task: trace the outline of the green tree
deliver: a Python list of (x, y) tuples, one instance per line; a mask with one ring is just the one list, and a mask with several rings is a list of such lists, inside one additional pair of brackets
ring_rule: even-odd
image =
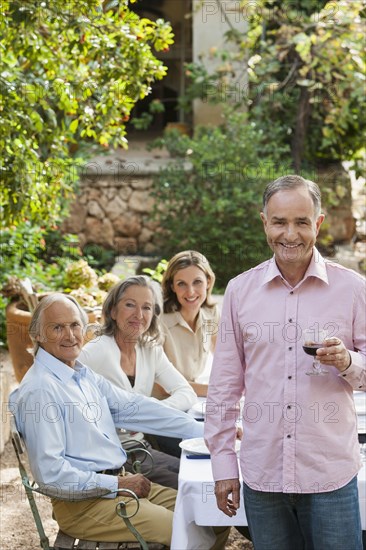
[[(259, 0), (255, 3), (244, 1), (236, 4), (238, 13), (249, 25), (243, 32), (229, 25), (226, 50), (211, 48), (209, 55), (217, 59), (216, 71), (208, 72), (203, 62), (188, 64), (186, 72), (192, 83), (187, 95), (181, 99), (182, 105), (188, 107), (195, 98), (222, 105), (222, 122), (218, 127), (196, 128), (192, 139), (182, 136), (166, 136), (163, 142), (170, 152), (181, 159), (162, 171), (154, 181), (154, 194), (157, 201), (156, 215), (162, 231), (159, 243), (163, 257), (167, 257), (181, 248), (194, 248), (206, 254), (217, 275), (218, 286), (223, 288), (231, 277), (263, 260), (269, 252), (260, 222), (261, 196), (266, 183), (281, 175), (295, 172), (319, 182), (322, 189), (324, 207), (330, 209), (351, 199), (347, 173), (339, 171), (339, 160), (360, 160), (364, 139), (365, 120), (363, 113), (366, 107), (363, 38), (364, 13), (361, 0), (330, 2), (315, 0)], [(322, 252), (332, 253), (333, 240), (324, 223), (318, 242)], [(226, 3), (217, 2), (225, 18)], [(187, 160), (191, 165), (187, 171)]]
[[(248, 110), (248, 119), (262, 129), (270, 141), (274, 126), (277, 130), (271, 146), (276, 147), (279, 142), (290, 145), (293, 168), (298, 172), (304, 164), (309, 163), (313, 166), (330, 161), (353, 160), (359, 173), (362, 168), (362, 152), (365, 141), (365, 120), (364, 113), (366, 109), (364, 32), (365, 24), (364, 2), (360, 0), (344, 0), (327, 2), (315, 0), (259, 0), (255, 3), (241, 2), (241, 15), (248, 21), (248, 31), (242, 33), (233, 27), (226, 34), (228, 43), (237, 47), (211, 53), (216, 56), (219, 64), (215, 72), (209, 74), (202, 64), (188, 66), (188, 73), (192, 79), (192, 86), (188, 101), (197, 96), (207, 101), (230, 104), (233, 109), (243, 108)], [(248, 87), (242, 87), (242, 74), (246, 67), (248, 72)]]
[(170, 24), (160, 19), (155, 22), (137, 16), (130, 8), (127, 0), (114, 1), (86, 0), (51, 0), (43, 2), (36, 0), (18, 1), (1, 2), (0, 39), (1, 128), (0, 145), (2, 153), (1, 175), (2, 183), (1, 204), (4, 225), (15, 224), (24, 219), (44, 224), (59, 218), (65, 203), (72, 193), (81, 161), (73, 159), (73, 153), (84, 144), (90, 148), (91, 142), (106, 147), (127, 147), (125, 124), (135, 103), (149, 93), (151, 84), (157, 79), (163, 79), (167, 68), (153, 55), (153, 49), (160, 51), (168, 48), (173, 36)]

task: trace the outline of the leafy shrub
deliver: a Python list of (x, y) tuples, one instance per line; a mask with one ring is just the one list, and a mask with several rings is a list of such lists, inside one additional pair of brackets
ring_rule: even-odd
[(148, 275), (151, 279), (160, 283), (162, 282), (163, 277), (168, 265), (168, 261), (162, 258), (154, 269), (148, 268), (144, 268), (142, 271)]
[(185, 147), (185, 157), (176, 158), (172, 164), (162, 170), (155, 179), (152, 193), (156, 203), (155, 215), (162, 230), (156, 235), (156, 241), (164, 257), (168, 257), (180, 250), (189, 248), (197, 250), (207, 256), (217, 277), (217, 288), (223, 288), (232, 277), (264, 260), (270, 254), (259, 215), (263, 190), (268, 181), (291, 171), (289, 167), (280, 162), (287, 152), (282, 148), (270, 150), (266, 143), (266, 138), (254, 124), (248, 124), (246, 113), (229, 111), (221, 127), (197, 128), (193, 139), (175, 134), (172, 141), (170, 132), (166, 132), (164, 139), (159, 141), (159, 145), (165, 145), (168, 150), (181, 151), (181, 144)]
[(112, 273), (107, 273), (98, 278), (98, 288), (104, 291), (109, 291), (113, 286), (119, 282), (120, 278)]
[(93, 268), (89, 266), (87, 261), (82, 259), (74, 263), (68, 265), (65, 272), (64, 280), (64, 284), (66, 288), (72, 289), (76, 289), (82, 287), (90, 288), (96, 285), (97, 279), (97, 275)]
[(1, 51), (0, 64), (2, 93), (0, 99), (2, 122), (0, 145), (2, 153), (2, 214), (6, 224), (16, 222), (26, 216), (38, 223), (56, 219), (65, 212), (66, 203), (71, 199), (79, 169), (83, 165), (82, 158), (72, 158), (83, 145), (94, 143), (104, 147), (126, 147), (126, 123), (136, 102), (149, 94), (152, 83), (163, 78), (167, 68), (153, 53), (167, 49), (174, 42), (170, 24), (159, 18), (154, 22), (131, 11), (129, 1), (76, 0), (44, 2), (38, 0), (16, 1), (5, 0), (1, 3), (0, 36)]
[(87, 243), (83, 248), (83, 255), (87, 260), (90, 266), (91, 266), (96, 270), (102, 270), (109, 271), (113, 266), (115, 262), (116, 258), (116, 252), (110, 249), (106, 249), (99, 245), (91, 243)]

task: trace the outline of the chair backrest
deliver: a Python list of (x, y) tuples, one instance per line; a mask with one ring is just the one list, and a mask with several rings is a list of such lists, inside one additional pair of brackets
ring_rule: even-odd
[(144, 474), (147, 475), (151, 473), (153, 469), (154, 465), (154, 461), (153, 457), (147, 448), (145, 444), (141, 441), (132, 438), (124, 441), (123, 445), (127, 455), (127, 460), (126, 464), (130, 465), (133, 473), (142, 473), (142, 466), (144, 463)]
[(23, 440), (17, 428), (14, 416), (11, 416), (10, 424), (11, 428), (11, 438), (12, 442), (18, 462), (18, 466), (22, 483), (24, 487), (40, 539), (40, 545), (43, 550), (52, 550), (49, 544), (49, 540), (45, 533), (42, 522), (33, 493), (33, 483), (30, 482), (30, 479), (22, 458), (26, 458), (26, 448)]
[(13, 445), (17, 454), (17, 456), (25, 453), (25, 448), (24, 443), (17, 429), (15, 419), (13, 415), (11, 415), (10, 420), (11, 433)]

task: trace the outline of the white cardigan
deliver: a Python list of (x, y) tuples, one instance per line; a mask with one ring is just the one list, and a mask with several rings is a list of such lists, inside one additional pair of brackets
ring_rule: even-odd
[(84, 346), (78, 359), (98, 373), (102, 375), (117, 386), (131, 392), (138, 393), (150, 397), (152, 393), (154, 382), (162, 386), (170, 396), (162, 401), (166, 405), (179, 410), (186, 411), (192, 407), (197, 401), (197, 396), (185, 378), (177, 370), (168, 359), (160, 345), (136, 345), (136, 364), (135, 383), (133, 387), (120, 365), (121, 352), (113, 336), (102, 335), (91, 341)]

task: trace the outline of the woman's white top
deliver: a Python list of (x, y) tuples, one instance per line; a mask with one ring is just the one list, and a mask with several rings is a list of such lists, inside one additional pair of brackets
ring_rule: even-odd
[(136, 345), (136, 360), (135, 383), (133, 387), (121, 366), (121, 352), (113, 336), (102, 335), (88, 342), (82, 349), (79, 360), (116, 385), (128, 391), (141, 394), (150, 397), (155, 382), (162, 386), (169, 396), (161, 402), (171, 407), (184, 411), (189, 410), (197, 401), (197, 396), (182, 374), (181, 375), (168, 359), (161, 345)]

